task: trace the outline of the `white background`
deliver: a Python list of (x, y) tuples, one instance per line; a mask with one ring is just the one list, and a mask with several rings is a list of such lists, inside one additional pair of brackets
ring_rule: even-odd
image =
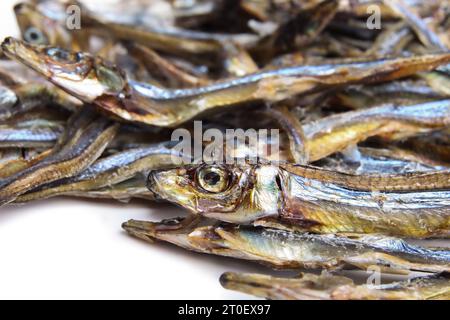
[[(75, 200), (64, 198), (34, 203), (18, 208), (0, 208), (0, 298), (15, 298), (64, 299), (68, 298), (143, 299), (236, 299), (249, 297), (223, 289), (217, 280), (224, 271), (268, 271), (263, 267), (230, 259), (195, 254), (164, 244), (148, 244), (128, 236), (121, 228), (121, 224), (129, 219), (156, 220), (180, 215), (180, 210), (169, 207), (162, 208), (143, 202), (127, 205), (111, 202)], [(18, 34), (17, 28), (12, 9), (15, 0), (0, 0), (0, 38)]]

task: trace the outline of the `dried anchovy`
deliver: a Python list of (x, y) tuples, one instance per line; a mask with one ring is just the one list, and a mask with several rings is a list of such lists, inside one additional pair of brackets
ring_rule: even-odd
[[(32, 201), (63, 195), (69, 195), (89, 194), (89, 192), (116, 185), (134, 177), (139, 173), (145, 175), (152, 170), (173, 166), (176, 159), (182, 160), (182, 156), (169, 149), (165, 144), (158, 144), (144, 147), (126, 150), (98, 160), (81, 173), (73, 176), (44, 185), (25, 194), (17, 198), (16, 202), (22, 203)], [(143, 183), (145, 186), (145, 178), (143, 178)]]
[(301, 274), (296, 278), (281, 278), (255, 274), (225, 273), (220, 279), (221, 285), (228, 289), (238, 291), (263, 298), (274, 300), (446, 300), (450, 299), (450, 281), (448, 272), (429, 276), (416, 277), (409, 280), (395, 282), (385, 285), (356, 285), (350, 278), (333, 275), (325, 272), (320, 275), (310, 274)]
[(99, 117), (90, 110), (84, 109), (72, 117), (68, 124), (67, 129), (63, 136), (57, 143), (50, 154), (41, 161), (26, 169), (4, 179), (0, 183), (0, 204), (4, 205), (13, 201), (19, 196), (34, 188), (64, 178), (69, 177), (82, 171), (98, 158), (102, 153), (108, 144), (113, 138), (118, 128), (118, 125), (106, 119)]
[(266, 228), (227, 225), (221, 226), (210, 225), (207, 221), (205, 226), (198, 226), (202, 221), (193, 220), (173, 219), (156, 223), (130, 220), (122, 226), (129, 233), (134, 236), (147, 241), (159, 240), (171, 243), (196, 252), (213, 254), (255, 261), (270, 265), (276, 268), (294, 269), (299, 268), (324, 268), (333, 270), (349, 265), (359, 268), (365, 269), (370, 266), (379, 266), (383, 271), (393, 273), (413, 271), (436, 272), (449, 271), (450, 250), (434, 250), (413, 246), (399, 239), (373, 235), (365, 235), (349, 237), (330, 235), (318, 235)]
[(149, 177), (149, 188), (160, 197), (189, 209), (192, 213), (232, 223), (259, 223), (266, 225), (261, 219), (275, 218), (280, 222), (266, 224), (277, 227), (284, 222), (305, 230), (323, 233), (347, 232), (354, 233), (379, 233), (399, 236), (423, 238), (430, 237), (449, 237), (450, 225), (449, 195), (450, 185), (450, 170), (431, 172), (390, 175), (376, 174), (372, 175), (335, 172), (313, 167), (285, 164), (277, 165), (244, 165), (200, 165), (152, 172)]
[(434, 54), (407, 58), (385, 59), (373, 61), (331, 65), (301, 66), (262, 72), (193, 89), (164, 89), (148, 84), (127, 80), (123, 72), (99, 59), (83, 53), (68, 52), (54, 47), (34, 46), (9, 37), (2, 43), (2, 48), (6, 55), (23, 63), (44, 76), (54, 84), (87, 103), (93, 103), (99, 108), (123, 119), (158, 126), (176, 126), (212, 109), (255, 101), (268, 101), (273, 102), (285, 100), (291, 97), (350, 84), (379, 82), (393, 80), (423, 71), (431, 71), (440, 65), (450, 63), (450, 54)]
[(304, 125), (303, 130), (306, 141), (306, 150), (308, 150), (308, 158), (313, 162), (326, 157), (336, 152), (344, 150), (350, 145), (354, 145), (372, 136), (379, 135), (393, 139), (402, 139), (429, 131), (434, 131), (442, 129), (446, 127), (450, 124), (450, 100), (440, 100), (417, 105), (402, 106), (396, 105), (385, 105), (364, 110), (345, 113), (323, 118), (319, 120)]

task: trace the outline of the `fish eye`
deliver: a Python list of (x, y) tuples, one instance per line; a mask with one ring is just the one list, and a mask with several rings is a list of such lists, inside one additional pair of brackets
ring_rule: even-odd
[(79, 62), (80, 58), (78, 54), (67, 51), (62, 49), (56, 48), (51, 48), (46, 51), (47, 55), (57, 62), (68, 64), (66, 63), (74, 63)]
[(207, 166), (209, 167), (204, 167), (200, 168), (197, 174), (197, 178), (198, 182), (202, 189), (208, 192), (213, 193), (217, 193), (224, 192), (228, 187), (230, 178), (228, 173), (223, 168), (217, 167)]
[(48, 44), (47, 38), (46, 37), (41, 30), (38, 29), (34, 27), (30, 27), (25, 31), (24, 36), (23, 35), (25, 41), (29, 42), (29, 43), (42, 45), (43, 44)]

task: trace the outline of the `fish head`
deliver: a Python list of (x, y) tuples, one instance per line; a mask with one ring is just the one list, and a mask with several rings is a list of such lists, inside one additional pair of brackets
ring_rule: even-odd
[(160, 222), (152, 222), (132, 220), (125, 222), (122, 226), (130, 235), (148, 242), (159, 241), (165, 241), (187, 249), (205, 253), (209, 253), (214, 250), (221, 250), (226, 249), (220, 236), (215, 233), (215, 221), (206, 220), (197, 216), (196, 217), (176, 218), (164, 220)]
[(214, 165), (202, 164), (167, 170), (158, 170), (150, 173), (148, 181), (148, 188), (158, 197), (181, 206), (196, 214), (226, 222), (235, 223), (248, 223), (263, 217), (277, 215), (279, 211), (281, 192), (278, 186), (279, 167), (267, 165)]
[[(73, 39), (68, 29), (63, 26), (60, 21), (50, 17), (42, 12), (36, 5), (30, 3), (20, 2), (14, 8), (15, 16), (23, 38), (27, 43), (38, 45), (56, 45), (65, 47), (69, 47)], [(65, 10), (61, 10), (62, 17), (65, 17)]]
[(70, 51), (57, 47), (41, 45), (35, 45), (10, 37), (2, 42), (2, 49), (9, 58), (17, 60), (37, 72), (62, 89), (74, 96), (87, 103), (91, 103), (100, 96), (111, 95), (115, 96), (123, 93), (127, 85), (126, 75), (118, 68), (99, 57), (95, 57), (87, 53)]

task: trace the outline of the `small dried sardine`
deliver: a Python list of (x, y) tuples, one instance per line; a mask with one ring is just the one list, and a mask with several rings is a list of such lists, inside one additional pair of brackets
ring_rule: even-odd
[(85, 194), (88, 192), (115, 185), (132, 178), (139, 173), (147, 174), (152, 170), (173, 166), (175, 158), (181, 160), (182, 156), (174, 152), (164, 143), (149, 146), (126, 150), (98, 160), (80, 174), (44, 185), (25, 194), (17, 198), (16, 202), (22, 203), (64, 195), (69, 195)]
[(121, 40), (131, 40), (137, 43), (151, 47), (153, 49), (174, 54), (179, 54), (186, 57), (198, 55), (219, 55), (223, 50), (222, 42), (234, 42), (246, 46), (253, 44), (258, 40), (257, 36), (250, 34), (217, 34), (178, 28), (174, 26), (162, 28), (158, 26), (147, 26), (143, 28), (129, 25), (112, 22), (99, 17), (86, 10), (83, 14), (85, 25), (92, 32), (101, 36), (105, 34), (113, 38)]
[(357, 175), (324, 170), (319, 168), (293, 165), (247, 165), (204, 165), (190, 166), (169, 170), (153, 171), (149, 177), (149, 189), (160, 197), (189, 209), (192, 213), (232, 223), (253, 223), (262, 218), (275, 218), (306, 230), (323, 233), (349, 232), (354, 233), (379, 233), (400, 236), (421, 238), (432, 237), (450, 237), (450, 170), (445, 170), (436, 172), (416, 173), (393, 175)]
[(292, 269), (299, 268), (316, 268), (337, 269), (348, 265), (363, 269), (372, 266), (380, 266), (384, 271), (392, 273), (406, 273), (410, 271), (441, 272), (450, 270), (450, 250), (434, 250), (413, 246), (400, 239), (378, 236), (366, 235), (347, 237), (332, 235), (318, 235), (266, 228), (227, 225), (219, 226), (206, 222), (206, 226), (201, 225), (196, 221), (175, 219), (156, 223), (137, 221), (132, 220), (123, 224), (123, 228), (132, 235), (147, 241), (159, 240), (171, 243), (189, 250), (205, 253), (220, 255), (260, 262), (278, 268)]
[(406, 138), (420, 133), (433, 131), (443, 129), (450, 125), (450, 100), (442, 100), (416, 105), (403, 106), (393, 105), (388, 105), (334, 115), (303, 125), (303, 130), (305, 137), (307, 153), (310, 161), (313, 162), (345, 149), (349, 146), (354, 145), (371, 137), (381, 135), (393, 140)]
[(333, 275), (329, 273), (325, 272), (320, 275), (310, 274), (301, 274), (296, 278), (280, 278), (256, 274), (248, 274), (226, 273), (220, 278), (221, 285), (228, 289), (238, 291), (259, 297), (274, 300), (446, 300), (450, 299), (450, 277), (448, 273), (444, 273), (428, 276), (417, 277), (408, 280), (378, 285), (356, 285), (351, 278)]
[(193, 89), (164, 89), (148, 84), (127, 80), (123, 72), (111, 66), (98, 57), (93, 57), (84, 53), (68, 52), (54, 47), (34, 46), (12, 38), (7, 38), (2, 45), (4, 52), (11, 58), (18, 60), (44, 76), (53, 83), (87, 103), (93, 103), (98, 107), (123, 119), (158, 126), (176, 126), (212, 109), (255, 101), (267, 101), (271, 102), (285, 100), (297, 95), (311, 93), (350, 84), (379, 82), (397, 79), (423, 71), (430, 71), (440, 65), (450, 62), (450, 54), (434, 54), (407, 58), (385, 59), (373, 61), (331, 65), (303, 66), (266, 71)]
[(119, 126), (106, 119), (101, 119), (94, 113), (87, 109), (83, 109), (77, 114), (73, 116), (69, 122), (66, 130), (49, 155), (41, 161), (28, 168), (0, 181), (0, 204), (3, 205), (12, 202), (19, 196), (32, 189), (51, 182), (78, 174), (94, 162), (102, 153), (108, 144), (113, 138)]
[(408, 5), (405, 1), (401, 0), (383, 0), (383, 3), (388, 6), (394, 11), (398, 13), (411, 27), (415, 32), (422, 43), (426, 46), (432, 49), (445, 50), (443, 51), (449, 50), (440, 40), (436, 33), (431, 30), (421, 17), (416, 14)]

